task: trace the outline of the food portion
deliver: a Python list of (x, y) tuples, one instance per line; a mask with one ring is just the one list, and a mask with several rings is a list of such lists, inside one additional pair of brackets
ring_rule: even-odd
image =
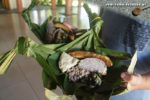
[(107, 67), (111, 67), (113, 65), (112, 62), (109, 57), (101, 55), (102, 54), (98, 54), (93, 52), (81, 51), (73, 51), (75, 52), (71, 52), (67, 53), (74, 57), (77, 58), (86, 58), (90, 57), (97, 58), (103, 61), (104, 61), (107, 66)]
[[(101, 77), (102, 76), (107, 74), (107, 66), (106, 64), (108, 61), (105, 60), (108, 60), (108, 58), (110, 63), (111, 62), (112, 63), (110, 59), (107, 57), (102, 55), (91, 52), (83, 51), (77, 51), (73, 52), (69, 52), (68, 54), (64, 52), (61, 55), (59, 61), (59, 67), (63, 73), (64, 71), (68, 76), (69, 80), (75, 82), (82, 82), (87, 84), (91, 87), (94, 87), (98, 85), (101, 85), (102, 82)], [(105, 59), (104, 61), (104, 57)]]
[(76, 64), (80, 61), (79, 60), (71, 56), (64, 52), (63, 52), (60, 58), (59, 64), (59, 68), (63, 71), (61, 72), (65, 72), (69, 69), (76, 65), (78, 65)]
[(47, 21), (46, 26), (46, 31), (44, 35), (44, 40), (46, 44), (57, 43), (67, 43), (72, 41), (79, 36), (82, 35), (83, 32), (88, 30), (82, 29), (78, 29), (72, 25), (66, 22), (60, 23), (62, 22), (54, 22), (55, 20), (55, 18), (51, 18), (51, 19)]
[(79, 67), (83, 68), (83, 69), (93, 72), (97, 72), (103, 75), (106, 75), (107, 71), (107, 67), (105, 63), (101, 60), (96, 58), (86, 58), (82, 60), (80, 60)]
[(91, 88), (93, 88), (97, 86), (100, 86), (102, 82), (101, 78), (101, 74), (96, 72), (94, 72), (84, 69), (79, 66), (74, 66), (76, 67), (73, 67), (69, 69), (68, 69), (66, 73), (67, 73), (70, 81), (75, 82), (83, 83), (87, 85)]
[(66, 26), (61, 23), (55, 23), (54, 25), (53, 21), (53, 17), (50, 21), (49, 19), (46, 25), (46, 30), (47, 30), (44, 37), (45, 43), (49, 44), (52, 43), (61, 43), (66, 42), (70, 40), (72, 40), (72, 38), (69, 38), (71, 34), (70, 33), (71, 29), (70, 29)]

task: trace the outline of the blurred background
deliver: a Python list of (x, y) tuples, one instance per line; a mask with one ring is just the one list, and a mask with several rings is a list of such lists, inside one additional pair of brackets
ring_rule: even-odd
[[(129, 53), (133, 54), (136, 49), (138, 50), (138, 55), (139, 61), (136, 66), (135, 72), (142, 73), (146, 72), (150, 70), (150, 65), (149, 61), (150, 57), (149, 55), (150, 43), (150, 23), (149, 25), (150, 19), (150, 9), (142, 11), (140, 15), (136, 17), (132, 15), (133, 8), (142, 7), (150, 5), (150, 1), (148, 0), (88, 0), (39, 0), (39, 4), (35, 7), (34, 7), (30, 13), (32, 21), (37, 24), (42, 24), (47, 17), (52, 16), (59, 16), (64, 19), (69, 23), (81, 29), (85, 28), (89, 28), (89, 23), (87, 15), (83, 7), (82, 8), (83, 2), (87, 2), (92, 10), (102, 17), (104, 21), (104, 23), (101, 36), (104, 42), (109, 48), (117, 50), (129, 52)], [(0, 100), (45, 100), (43, 82), (42, 84), (41, 73), (42, 69), (38, 63), (32, 58), (28, 58), (24, 56), (18, 55), (13, 62), (10, 69), (5, 75), (0, 75)], [(11, 49), (15, 44), (19, 36), (27, 36), (38, 42), (40, 42), (34, 35), (30, 30), (21, 15), (21, 12), (29, 6), (32, 0), (0, 0), (0, 54), (5, 52)], [(137, 90), (123, 95), (117, 96), (112, 97), (111, 100), (150, 100), (150, 90)], [(61, 94), (59, 89), (55, 92)]]

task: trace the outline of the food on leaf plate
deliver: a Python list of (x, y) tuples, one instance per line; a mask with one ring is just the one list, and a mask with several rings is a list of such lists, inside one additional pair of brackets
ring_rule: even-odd
[(75, 33), (72, 32), (74, 28), (75, 30), (76, 28), (69, 24), (65, 22), (63, 23), (53, 23), (53, 20), (56, 18), (52, 18), (50, 21), (49, 19), (46, 25), (46, 32), (44, 37), (45, 43), (49, 44), (52, 43), (61, 43), (74, 40), (75, 38)]
[(101, 77), (102, 75), (106, 75), (107, 73), (107, 67), (111, 67), (112, 66), (112, 62), (109, 58), (109, 57), (98, 54), (92, 52), (82, 51), (73, 51), (75, 52), (71, 52), (67, 53), (63, 52), (60, 57), (59, 64), (59, 68), (60, 68), (62, 72), (64, 72), (68, 74), (70, 80), (74, 82), (83, 82), (87, 83), (92, 87), (94, 87), (98, 85), (101, 85), (102, 82)]
[[(76, 96), (77, 100), (95, 100), (95, 95), (99, 96), (99, 100), (109, 100), (110, 96), (119, 94), (124, 93), (125, 87), (121, 87), (122, 81), (123, 81), (120, 76), (121, 72), (127, 71), (127, 66), (123, 65), (122, 60), (131, 60), (132, 56), (128, 53), (114, 50), (107, 48), (100, 37), (99, 37), (102, 25), (103, 25), (103, 20), (96, 13), (92, 13), (90, 9), (87, 4), (84, 4), (84, 7), (88, 15), (90, 23), (90, 29), (77, 29), (73, 26), (65, 22), (56, 21), (55, 19), (51, 19), (49, 18), (41, 25), (34, 24), (30, 19), (29, 13), (32, 9), (37, 4), (37, 0), (32, 0), (32, 2), (28, 9), (24, 10), (22, 15), (29, 26), (31, 30), (38, 38), (44, 44), (40, 44), (27, 37), (20, 37), (16, 43), (13, 49), (1, 55), (0, 56), (0, 74), (4, 74), (8, 70), (9, 66), (14, 58), (16, 54), (20, 54), (35, 58), (42, 68), (43, 69), (42, 74), (42, 78), (44, 87), (50, 92), (46, 96), (51, 100), (53, 100), (53, 97), (56, 98), (70, 98), (74, 95)], [(64, 96), (57, 95), (53, 96), (55, 88), (58, 87), (63, 91)], [(134, 66), (131, 70), (133, 71)], [(67, 99), (61, 99), (64, 100), (69, 100)]]

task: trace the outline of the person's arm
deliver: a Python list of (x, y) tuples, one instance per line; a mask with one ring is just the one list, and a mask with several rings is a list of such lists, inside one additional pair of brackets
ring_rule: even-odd
[(127, 86), (127, 89), (130, 91), (135, 90), (146, 89), (150, 89), (150, 72), (143, 74), (129, 74), (125, 72), (124, 71), (121, 75), (121, 78), (126, 82), (122, 85), (125, 86)]

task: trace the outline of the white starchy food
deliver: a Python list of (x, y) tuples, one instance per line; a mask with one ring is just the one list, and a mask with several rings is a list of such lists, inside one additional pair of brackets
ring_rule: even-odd
[(60, 57), (59, 64), (59, 68), (63, 71), (61, 72), (65, 72), (72, 67), (74, 67), (76, 65), (78, 65), (76, 64), (80, 61), (79, 60), (75, 58), (64, 52), (63, 52)]
[(78, 66), (89, 71), (94, 72), (98, 72), (103, 75), (106, 75), (107, 71), (107, 67), (105, 63), (101, 60), (96, 58), (86, 58), (82, 60), (81, 60)]

